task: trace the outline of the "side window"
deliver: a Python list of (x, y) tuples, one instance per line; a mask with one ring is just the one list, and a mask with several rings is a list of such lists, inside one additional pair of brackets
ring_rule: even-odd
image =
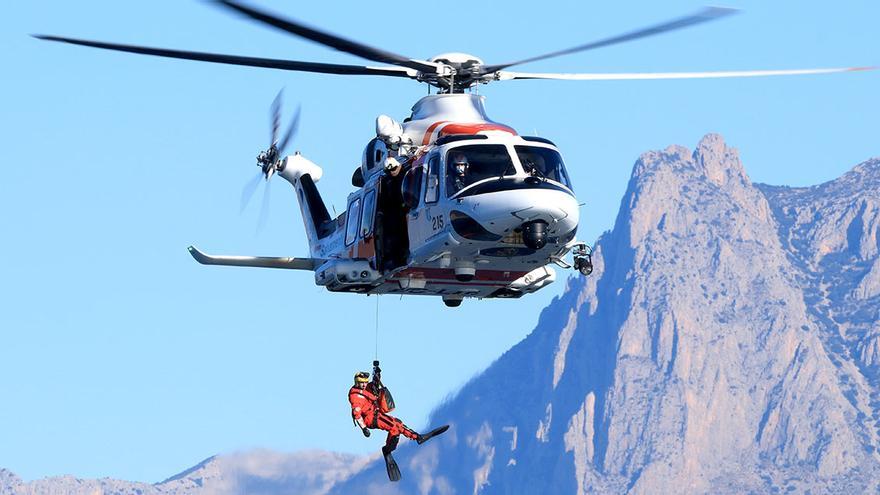
[(360, 237), (368, 237), (373, 231), (374, 210), (376, 201), (376, 194), (375, 190), (371, 190), (365, 195), (364, 200), (360, 226)]
[(425, 203), (433, 203), (437, 202), (439, 195), (439, 155), (435, 155), (429, 158), (428, 167), (426, 192), (425, 193)]
[(347, 214), (347, 220), (345, 240), (345, 245), (350, 245), (357, 237), (360, 214), (360, 197), (350, 203)]

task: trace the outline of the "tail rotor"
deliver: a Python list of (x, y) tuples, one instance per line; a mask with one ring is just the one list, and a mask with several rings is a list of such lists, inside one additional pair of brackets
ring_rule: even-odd
[(280, 168), (285, 151), (295, 135), (298, 128), (300, 116), (300, 107), (297, 108), (286, 132), (279, 141), (279, 132), (281, 128), (283, 89), (280, 90), (270, 106), (270, 143), (268, 148), (257, 155), (256, 159), (260, 172), (243, 187), (241, 195), (241, 211), (243, 212), (252, 199), (258, 187), (261, 178), (267, 182), (264, 189), (259, 222), (260, 228), (264, 225), (268, 216), (269, 200), (269, 180)]

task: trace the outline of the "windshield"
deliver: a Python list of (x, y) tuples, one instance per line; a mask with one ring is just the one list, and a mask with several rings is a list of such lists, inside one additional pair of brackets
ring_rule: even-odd
[(515, 175), (515, 169), (506, 146), (502, 145), (467, 145), (454, 148), (447, 153), (446, 162), (447, 196), (452, 196), (462, 189), (481, 180), (500, 177), (506, 175)]
[(561, 156), (557, 151), (547, 148), (527, 146), (515, 146), (516, 152), (525, 172), (539, 177), (546, 178), (561, 183), (570, 188), (570, 184)]

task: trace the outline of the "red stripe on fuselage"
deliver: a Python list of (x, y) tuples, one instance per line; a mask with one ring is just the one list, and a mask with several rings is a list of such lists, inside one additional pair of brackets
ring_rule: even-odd
[(422, 145), (427, 145), (431, 142), (431, 137), (434, 131), (438, 126), (450, 121), (439, 121), (430, 125), (427, 129), (424, 136)]
[(451, 123), (448, 121), (439, 121), (430, 125), (427, 129), (423, 138), (422, 145), (428, 145), (434, 132), (440, 125), (447, 124), (438, 133), (438, 138), (445, 135), (461, 134), (472, 135), (487, 131), (500, 131), (509, 133), (513, 135), (517, 135), (516, 131), (512, 128), (503, 124), (491, 123)]
[[(411, 268), (402, 271), (396, 274), (392, 279), (412, 278), (423, 278), (427, 280), (455, 280), (454, 269), (422, 268)], [(507, 284), (518, 279), (528, 272), (522, 271), (482, 270), (478, 269), (473, 280), (475, 282), (494, 282)]]
[(490, 123), (464, 124), (452, 123), (445, 126), (440, 130), (439, 135), (440, 136), (456, 134), (464, 134), (471, 135), (486, 131), (500, 131), (507, 132), (513, 135), (517, 135), (516, 131), (512, 128), (502, 124)]

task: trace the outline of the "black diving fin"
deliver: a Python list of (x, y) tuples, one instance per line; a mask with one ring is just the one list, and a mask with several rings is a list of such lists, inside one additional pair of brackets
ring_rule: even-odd
[(392, 452), (385, 453), (383, 448), (383, 454), (386, 466), (387, 473), (390, 481), (395, 482), (399, 481), (401, 477), (400, 471), (398, 466), (391, 453)]
[(444, 425), (433, 430), (425, 434), (420, 434), (417, 439), (417, 443), (420, 445), (426, 442), (432, 438), (441, 434), (445, 432), (449, 429), (449, 425)]

